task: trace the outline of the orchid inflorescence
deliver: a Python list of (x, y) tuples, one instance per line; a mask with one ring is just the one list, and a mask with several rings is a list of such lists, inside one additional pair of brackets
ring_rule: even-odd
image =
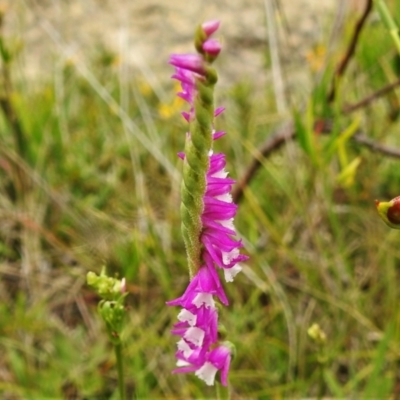
[(180, 297), (166, 303), (169, 305), (182, 307), (172, 333), (180, 337), (176, 354), (178, 368), (172, 372), (179, 373), (193, 372), (209, 385), (213, 385), (216, 373), (221, 370), (221, 382), (226, 387), (233, 346), (228, 342), (221, 342), (219, 337), (218, 312), (215, 297), (224, 305), (228, 305), (228, 301), (221, 283), (218, 270), (222, 270), (226, 281), (230, 283), (241, 269), (240, 262), (248, 258), (238, 252), (242, 245), (241, 241), (235, 238), (236, 234), (233, 222), (237, 209), (230, 194), (232, 186), (235, 181), (227, 177), (225, 154), (214, 154), (212, 150), (213, 141), (222, 137), (226, 132), (214, 130), (214, 118), (224, 111), (222, 107), (214, 109), (213, 94), (217, 76), (215, 69), (211, 65), (221, 50), (220, 42), (210, 36), (219, 28), (219, 21), (209, 21), (198, 27), (195, 37), (196, 54), (172, 54), (169, 61), (176, 69), (172, 77), (181, 83), (182, 91), (177, 94), (190, 105), (189, 111), (181, 113), (189, 125), (189, 131), (186, 136), (185, 152), (178, 155), (183, 161), (183, 181), (181, 189), (181, 205), (182, 231), (188, 259), (189, 273), (191, 280), (184, 294)]

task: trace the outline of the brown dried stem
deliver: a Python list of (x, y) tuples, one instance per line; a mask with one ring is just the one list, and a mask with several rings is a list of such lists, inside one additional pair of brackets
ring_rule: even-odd
[[(261, 147), (258, 154), (254, 158), (243, 176), (238, 182), (232, 194), (234, 202), (239, 202), (242, 198), (245, 187), (249, 184), (261, 165), (262, 158), (266, 158), (274, 151), (280, 148), (286, 142), (294, 139), (296, 133), (292, 121), (279, 129), (268, 138)], [(370, 104), (374, 101), (393, 90), (400, 85), (400, 78), (394, 82), (385, 86), (358, 102), (342, 108), (342, 114), (349, 114)], [(395, 148), (380, 144), (370, 139), (359, 131), (357, 134), (353, 136), (353, 141), (374, 151), (390, 157), (400, 158), (400, 149)], [(331, 129), (330, 124), (323, 120), (324, 124), (323, 133), (330, 133)]]
[(355, 52), (356, 46), (360, 36), (362, 30), (364, 26), (368, 16), (372, 9), (372, 0), (367, 0), (365, 8), (363, 13), (357, 22), (354, 28), (353, 34), (346, 52), (336, 68), (331, 87), (331, 89), (327, 97), (328, 102), (333, 102), (335, 98), (336, 94), (336, 88), (337, 84), (340, 79), (344, 74), (351, 59)]
[(353, 112), (370, 104), (374, 101), (386, 94), (390, 92), (399, 86), (400, 86), (400, 77), (399, 79), (387, 85), (361, 100), (353, 104), (344, 106), (341, 111), (346, 114)]
[[(260, 167), (262, 158), (268, 157), (271, 153), (279, 148), (286, 142), (294, 139), (296, 134), (294, 124), (291, 122), (279, 129), (268, 138), (261, 147), (258, 154), (254, 158), (243, 176), (238, 182), (232, 194), (234, 202), (239, 202), (243, 195), (244, 190), (248, 185)], [(368, 16), (372, 9), (372, 0), (367, 0), (364, 12), (356, 23), (350, 43), (346, 52), (336, 69), (330, 92), (327, 97), (328, 102), (332, 102), (335, 98), (336, 92), (336, 85), (339, 79), (343, 76), (350, 61), (355, 51), (357, 43)], [(377, 99), (388, 93), (400, 85), (400, 78), (398, 80), (380, 89), (358, 102), (351, 105), (344, 106), (341, 111), (345, 114), (349, 114), (370, 104)], [(400, 150), (395, 148), (379, 144), (359, 132), (353, 137), (353, 141), (372, 150), (391, 157), (400, 158)], [(324, 133), (329, 133), (330, 129), (329, 124), (325, 124)]]
[(261, 147), (258, 154), (252, 161), (245, 173), (243, 177), (238, 181), (232, 193), (233, 201), (237, 204), (241, 199), (245, 188), (250, 182), (253, 177), (261, 166), (261, 160), (266, 157), (271, 153), (281, 147), (284, 143), (293, 139), (295, 135), (295, 130), (293, 125), (294, 124), (290, 123), (285, 126), (270, 136), (264, 143)]

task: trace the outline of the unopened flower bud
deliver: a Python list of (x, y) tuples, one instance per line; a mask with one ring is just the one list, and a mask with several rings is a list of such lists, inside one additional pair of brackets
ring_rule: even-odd
[(125, 277), (123, 278), (122, 279), (120, 283), (120, 290), (121, 294), (124, 294), (126, 291), (126, 279)]
[(216, 30), (218, 30), (220, 23), (220, 21), (216, 20), (210, 20), (212, 21), (207, 21), (202, 24), (201, 27), (207, 37), (211, 36)]
[(208, 39), (203, 43), (202, 47), (204, 51), (207, 55), (213, 59), (217, 57), (221, 50), (221, 46), (220, 42), (216, 39)]
[(394, 229), (400, 229), (400, 195), (388, 202), (381, 202), (375, 199), (375, 204), (378, 212), (383, 221), (390, 227)]
[(307, 331), (308, 335), (317, 343), (319, 344), (323, 344), (325, 343), (327, 338), (325, 333), (318, 324), (314, 323)]
[(124, 277), (122, 280), (107, 276), (105, 269), (104, 267), (99, 275), (91, 271), (87, 273), (87, 281), (88, 285), (92, 287), (103, 299), (112, 300), (118, 299), (121, 295), (125, 295), (126, 289), (126, 282)]

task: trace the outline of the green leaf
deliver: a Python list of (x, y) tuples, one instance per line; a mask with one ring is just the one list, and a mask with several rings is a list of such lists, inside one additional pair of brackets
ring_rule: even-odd
[(372, 361), (373, 368), (371, 374), (367, 380), (367, 384), (362, 398), (371, 398), (382, 399), (390, 397), (391, 389), (393, 387), (394, 375), (393, 373), (389, 373), (390, 369), (387, 368), (387, 354), (389, 350), (389, 345), (394, 334), (394, 328), (391, 324), (382, 338), (376, 350), (374, 359)]
[(294, 110), (294, 120), (296, 131), (296, 136), (300, 146), (304, 151), (310, 158), (315, 165), (319, 165), (319, 161), (317, 155), (315, 142), (314, 123), (314, 115), (312, 102), (310, 101), (308, 104), (306, 112), (305, 123), (303, 123), (299, 110)]
[(360, 123), (360, 117), (356, 117), (352, 122), (344, 131), (335, 137), (331, 138), (333, 139), (327, 143), (324, 150), (324, 155), (330, 160), (340, 146), (344, 146), (348, 141), (357, 131), (359, 127)]
[(343, 186), (345, 187), (349, 187), (353, 185), (358, 167), (361, 163), (361, 159), (362, 158), (358, 157), (351, 161), (346, 167), (345, 166), (337, 177), (337, 181)]

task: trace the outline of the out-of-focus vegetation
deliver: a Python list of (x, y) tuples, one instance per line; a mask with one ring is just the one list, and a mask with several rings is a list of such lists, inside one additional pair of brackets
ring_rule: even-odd
[[(18, 77), (24, 76), (12, 38), (1, 37), (0, 107), (0, 396), (5, 399), (117, 399), (115, 360), (96, 309), (97, 299), (84, 283), (88, 270), (99, 272), (102, 266), (127, 279), (129, 318), (125, 334), (126, 383), (130, 398), (156, 399), (214, 398), (215, 392), (192, 375), (171, 375), (175, 362), (175, 338), (168, 333), (176, 319), (177, 310), (165, 307), (165, 302), (180, 295), (187, 284), (186, 259), (180, 232), (179, 195), (181, 163), (175, 154), (182, 150), (187, 128), (179, 113), (185, 106), (172, 98), (175, 90), (166, 73), (164, 86), (171, 94), (167, 103), (146, 80), (138, 75), (123, 79), (115, 56), (108, 50), (90, 62), (90, 79), (71, 61), (56, 71), (55, 77), (40, 85)], [(282, 115), (276, 111), (273, 87), (258, 88), (240, 75), (219, 98), (227, 110), (216, 123), (229, 133), (216, 146), (227, 153), (230, 175), (240, 180), (255, 157), (262, 165), (243, 190), (236, 225), (250, 257), (234, 284), (226, 285), (231, 307), (221, 309), (221, 319), (238, 351), (230, 372), (233, 398), (275, 399), (326, 396), (341, 398), (397, 398), (400, 394), (400, 286), (400, 234), (381, 223), (374, 207), (374, 198), (388, 200), (400, 194), (400, 159), (387, 154), (383, 145), (400, 150), (400, 90), (394, 88), (350, 113), (349, 107), (400, 78), (400, 59), (389, 33), (372, 9), (356, 43), (356, 49), (343, 76), (334, 79), (335, 70), (348, 49), (359, 14), (346, 14), (345, 26), (334, 48), (329, 47), (329, 35), (334, 23), (326, 27), (325, 41), (312, 48), (302, 66), (314, 79), (306, 93), (299, 90), (287, 95), (294, 112)], [(295, 127), (295, 138), (261, 156), (262, 143), (280, 133), (279, 126), (291, 120)], [(395, 19), (400, 22), (400, 10), (395, 1), (387, 2)], [(337, 83), (333, 101), (327, 101), (333, 83)], [(368, 147), (355, 138), (362, 137), (374, 142)], [(314, 324), (326, 334), (326, 341), (316, 334), (318, 330)]]

